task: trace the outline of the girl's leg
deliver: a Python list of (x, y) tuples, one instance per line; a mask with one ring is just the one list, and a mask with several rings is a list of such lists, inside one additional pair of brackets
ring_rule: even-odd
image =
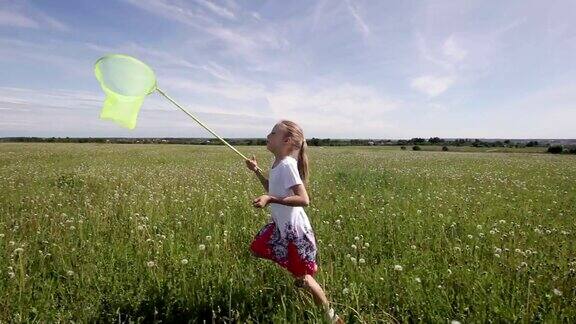
[(312, 276), (307, 274), (303, 276), (296, 279), (296, 285), (300, 287), (305, 288), (311, 293), (315, 302), (319, 306), (323, 306), (324, 310), (329, 310), (329, 303), (325, 294), (323, 290), (317, 282)]
[(323, 290), (314, 278), (310, 275), (305, 275), (296, 279), (296, 285), (299, 287), (306, 288), (312, 295), (316, 305), (321, 306), (326, 314), (328, 320), (333, 323), (343, 324), (344, 322), (340, 317), (335, 314), (333, 309), (329, 305), (327, 298)]

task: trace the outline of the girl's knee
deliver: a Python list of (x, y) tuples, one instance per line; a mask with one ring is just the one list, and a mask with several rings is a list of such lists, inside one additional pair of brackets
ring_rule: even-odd
[(295, 278), (295, 286), (299, 288), (308, 288), (310, 285), (310, 279), (313, 277), (307, 274), (306, 275), (300, 276)]
[(306, 286), (305, 277), (303, 276), (301, 277), (299, 277), (295, 278), (295, 286), (299, 288), (305, 288)]

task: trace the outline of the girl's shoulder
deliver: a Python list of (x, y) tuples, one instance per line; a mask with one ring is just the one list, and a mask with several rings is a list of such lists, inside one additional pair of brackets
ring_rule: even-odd
[(292, 164), (297, 165), (298, 163), (298, 162), (294, 157), (290, 156), (286, 156), (283, 160), (282, 162), (285, 164)]
[(298, 162), (297, 161), (294, 157), (290, 156), (287, 156), (285, 157), (275, 165), (272, 162), (272, 166), (271, 169), (279, 169), (286, 166), (292, 165), (297, 166)]

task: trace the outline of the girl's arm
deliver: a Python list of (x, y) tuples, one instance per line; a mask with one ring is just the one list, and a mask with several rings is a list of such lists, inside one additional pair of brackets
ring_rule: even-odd
[(264, 177), (262, 172), (261, 169), (259, 169), (256, 171), (255, 172), (257, 176), (264, 188), (267, 193), (269, 190), (269, 180)]
[(267, 193), (269, 190), (269, 181), (263, 175), (263, 174), (262, 170), (258, 167), (257, 162), (255, 156), (252, 156), (252, 158), (245, 161), (247, 166), (251, 171), (255, 172), (257, 176), (264, 188)]
[(255, 207), (261, 208), (265, 206), (270, 203), (282, 204), (283, 205), (297, 207), (306, 207), (310, 204), (309, 197), (305, 188), (301, 183), (290, 188), (294, 191), (294, 195), (282, 198), (280, 198), (268, 195), (264, 195), (257, 198), (252, 202)]

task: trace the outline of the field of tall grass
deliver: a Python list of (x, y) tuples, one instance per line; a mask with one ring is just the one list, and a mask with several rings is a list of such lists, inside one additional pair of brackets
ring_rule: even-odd
[[(252, 257), (247, 249), (255, 234), (269, 218), (268, 211), (251, 208), (251, 199), (263, 193), (259, 182), (231, 150), (221, 146), (76, 144), (5, 144), (0, 145), (0, 322), (59, 321), (92, 322), (282, 322), (322, 322), (323, 318), (306, 292), (295, 288), (290, 274), (270, 262)], [(337, 312), (350, 323), (421, 321), (428, 322), (556, 322), (576, 319), (576, 157), (528, 153), (481, 153), (405, 151), (375, 147), (329, 147), (310, 149), (311, 180), (307, 187), (312, 201), (307, 210), (318, 240), (319, 283), (324, 287)], [(240, 147), (246, 155), (256, 154), (262, 168), (268, 168), (273, 156), (262, 147)]]

